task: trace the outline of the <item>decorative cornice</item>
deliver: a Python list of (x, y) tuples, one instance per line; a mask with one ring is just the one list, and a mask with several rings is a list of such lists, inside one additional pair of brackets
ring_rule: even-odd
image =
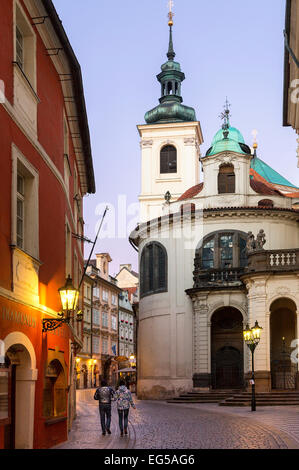
[(153, 145), (153, 140), (141, 140), (140, 143), (140, 147), (143, 148), (151, 148)]

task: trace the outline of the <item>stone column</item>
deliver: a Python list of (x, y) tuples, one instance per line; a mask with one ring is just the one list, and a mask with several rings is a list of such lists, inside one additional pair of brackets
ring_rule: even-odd
[[(269, 358), (270, 348), (270, 341), (269, 320), (267, 306), (267, 294), (266, 289), (268, 276), (263, 275), (245, 280), (248, 291), (248, 320), (250, 328), (254, 325), (256, 320), (263, 329), (261, 333), (261, 340), (255, 350), (254, 357), (255, 378), (256, 386), (256, 391), (271, 391), (271, 385), (270, 360)], [(250, 371), (247, 377), (251, 376), (251, 356), (250, 359)]]
[(203, 389), (209, 389), (210, 385), (209, 354), (209, 346), (208, 313), (209, 311), (207, 303), (207, 294), (197, 293), (192, 297), (193, 305), (193, 382), (194, 386)]

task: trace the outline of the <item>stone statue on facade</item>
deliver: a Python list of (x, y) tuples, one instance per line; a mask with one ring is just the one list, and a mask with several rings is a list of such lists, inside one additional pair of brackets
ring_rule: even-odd
[(253, 251), (255, 248), (255, 238), (252, 232), (248, 232), (247, 237), (246, 247), (246, 251), (249, 252)]
[(262, 250), (264, 245), (266, 242), (265, 234), (264, 230), (261, 229), (257, 235), (256, 242), (256, 249), (258, 250)]
[(247, 253), (249, 253), (255, 250), (263, 250), (266, 242), (266, 238), (265, 233), (263, 229), (261, 229), (258, 233), (256, 239), (252, 232), (248, 232), (247, 236), (246, 249)]

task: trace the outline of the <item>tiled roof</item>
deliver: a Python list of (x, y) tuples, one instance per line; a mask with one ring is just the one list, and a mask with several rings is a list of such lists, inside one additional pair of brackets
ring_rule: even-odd
[(279, 191), (259, 180), (254, 178), (251, 178), (250, 181), (250, 185), (251, 187), (256, 193), (264, 195), (274, 195), (272, 196), (282, 195)]
[(294, 198), (299, 198), (299, 192), (294, 192), (292, 193), (288, 193), (284, 194), (284, 196)]
[(192, 198), (194, 197), (202, 191), (203, 187), (203, 183), (200, 183), (190, 188), (184, 193), (182, 194), (178, 200), (179, 201), (180, 201)]

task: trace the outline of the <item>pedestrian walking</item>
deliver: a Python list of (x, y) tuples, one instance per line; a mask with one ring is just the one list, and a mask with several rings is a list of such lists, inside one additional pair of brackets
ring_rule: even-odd
[(113, 389), (109, 386), (105, 380), (101, 380), (101, 387), (97, 388), (97, 389), (94, 395), (94, 399), (99, 401), (99, 410), (101, 422), (102, 431), (102, 435), (105, 436), (107, 431), (108, 434), (111, 434), (110, 426), (111, 424), (111, 402), (113, 398), (114, 393)]
[(133, 401), (131, 393), (127, 388), (124, 380), (121, 380), (119, 386), (118, 390), (115, 392), (114, 399), (117, 403), (117, 406), (119, 418), (119, 426), (122, 437), (124, 433), (127, 435), (128, 421), (129, 410), (131, 405), (134, 409), (136, 408)]

